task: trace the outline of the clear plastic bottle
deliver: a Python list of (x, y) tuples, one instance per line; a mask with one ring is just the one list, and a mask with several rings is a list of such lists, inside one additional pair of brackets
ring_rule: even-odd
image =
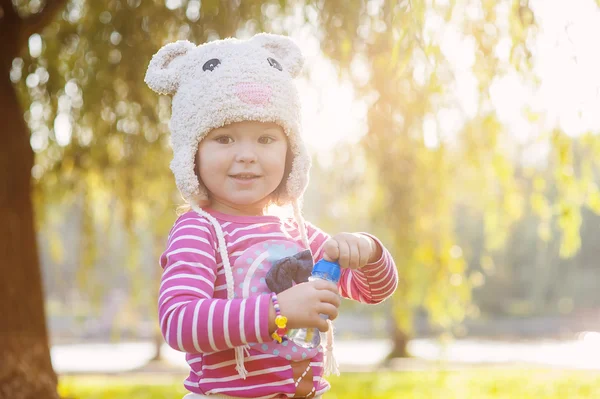
[[(317, 328), (304, 328), (300, 329), (295, 329), (288, 331), (287, 338), (299, 346), (305, 348), (310, 349), (318, 347), (321, 341), (320, 332)], [(339, 280), (341, 272), (339, 264), (334, 262), (330, 262), (323, 259), (314, 265), (311, 276), (307, 279), (310, 281), (320, 280), (318, 279), (329, 281), (337, 284)], [(322, 319), (327, 319), (328, 315), (321, 314)]]

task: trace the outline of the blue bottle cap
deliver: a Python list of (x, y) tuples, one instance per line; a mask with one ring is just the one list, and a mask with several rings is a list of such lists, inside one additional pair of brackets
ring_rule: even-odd
[(339, 263), (335, 262), (326, 261), (325, 259), (322, 259), (316, 263), (313, 268), (312, 275), (318, 275), (323, 278), (325, 278), (333, 282), (338, 282), (340, 278), (341, 273), (341, 269)]

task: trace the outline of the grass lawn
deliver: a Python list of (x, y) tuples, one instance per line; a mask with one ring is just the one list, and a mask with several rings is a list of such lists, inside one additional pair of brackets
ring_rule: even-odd
[[(600, 398), (600, 372), (582, 371), (478, 368), (456, 371), (434, 371), (355, 373), (345, 373), (338, 377), (329, 378), (333, 389), (325, 395), (325, 399), (419, 399), (432, 398), (455, 399), (563, 399)], [(158, 376), (144, 376), (82, 377), (70, 376), (61, 378), (59, 388), (62, 395), (77, 399), (181, 399), (185, 394), (180, 377)]]

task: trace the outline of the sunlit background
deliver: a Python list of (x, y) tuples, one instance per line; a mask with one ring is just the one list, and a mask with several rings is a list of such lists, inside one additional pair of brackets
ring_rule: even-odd
[[(394, 255), (402, 282), (395, 296), (377, 308), (346, 302), (336, 323), (336, 352), (342, 371), (369, 372), (382, 365), (393, 372), (499, 366), (511, 369), (600, 370), (600, 266), (596, 238), (600, 236), (600, 99), (599, 6), (594, 0), (444, 1), (202, 2), (195, 0), (89, 2), (70, 0), (43, 32), (31, 35), (21, 56), (13, 59), (10, 77), (19, 94), (36, 159), (32, 174), (52, 362), (59, 375), (165, 371), (180, 376), (187, 370), (183, 355), (165, 346), (158, 330), (155, 304), (160, 271), (157, 260), (181, 202), (167, 166), (171, 155), (168, 145), (169, 99), (151, 94), (142, 81), (148, 60), (164, 43), (183, 38), (199, 43), (231, 35), (245, 39), (262, 30), (291, 35), (303, 50), (306, 66), (298, 81), (303, 110), (303, 132), (315, 160), (304, 208), (307, 218), (329, 232), (369, 230), (381, 238)], [(39, 12), (40, 2), (12, 1), (25, 14)], [(287, 215), (288, 209), (274, 209), (276, 214)]]

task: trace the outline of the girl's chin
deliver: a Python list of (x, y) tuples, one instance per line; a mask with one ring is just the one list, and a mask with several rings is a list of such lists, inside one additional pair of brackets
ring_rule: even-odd
[(249, 207), (264, 208), (269, 202), (268, 196), (248, 195), (239, 195), (237, 196), (232, 196), (226, 199), (223, 202), (231, 205), (237, 207)]
[(252, 207), (261, 208), (267, 205), (269, 201), (267, 200), (269, 199), (257, 198), (246, 198), (248, 199), (240, 198), (242, 199), (237, 199), (233, 201), (230, 202), (233, 204), (239, 206)]
[(269, 199), (269, 194), (273, 191), (259, 190), (239, 190), (230, 195), (224, 197), (229, 202), (234, 204), (243, 205), (250, 205), (254, 204), (267, 203)]

